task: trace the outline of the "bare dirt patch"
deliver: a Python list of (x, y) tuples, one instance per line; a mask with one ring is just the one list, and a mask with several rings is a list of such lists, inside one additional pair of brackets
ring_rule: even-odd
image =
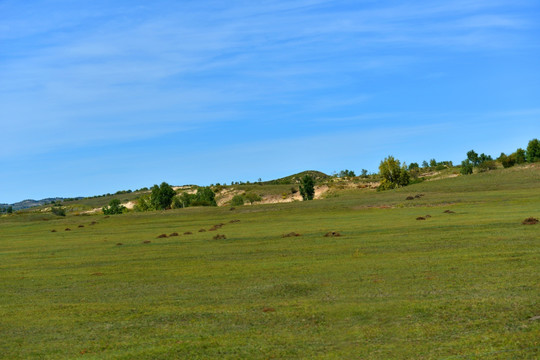
[(169, 237), (179, 236), (180, 235), (176, 232), (174, 232), (170, 234)]
[(226, 235), (220, 234), (218, 234), (214, 236), (213, 239), (215, 240), (226, 239)]
[(261, 310), (266, 313), (271, 312), (275, 312), (276, 310), (274, 308), (270, 307), (265, 307)]
[(201, 229), (197, 232), (206, 232), (206, 229)]
[(122, 243), (120, 243), (120, 242), (115, 245), (120, 246), (124, 244)]
[(326, 237), (337, 237), (344, 236), (339, 233), (340, 232), (333, 231), (329, 232), (328, 232), (323, 236)]
[(183, 233), (185, 234), (183, 235), (192, 235), (192, 232), (188, 231)]
[(167, 238), (167, 234), (161, 234), (156, 237), (158, 238)]
[(71, 229), (70, 228), (66, 228), (65, 231), (71, 231)]
[(84, 228), (84, 225), (78, 225), (78, 228)]
[(456, 213), (454, 211), (450, 210), (446, 210), (442, 213), (446, 213), (451, 214)]
[(52, 232), (58, 232), (54, 229), (52, 230), (50, 231)]
[(417, 217), (416, 220), (426, 220), (426, 218), (424, 217)]
[(524, 220), (523, 220), (522, 224), (525, 225), (534, 225), (538, 223), (539, 221), (538, 219), (531, 217), (528, 218)]
[(294, 232), (289, 232), (291, 233), (284, 234), (283, 233), (282, 238), (291, 237), (297, 237), (301, 236), (301, 234)]

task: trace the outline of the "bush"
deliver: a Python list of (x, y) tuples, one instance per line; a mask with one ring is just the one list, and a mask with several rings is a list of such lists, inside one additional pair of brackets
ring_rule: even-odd
[(64, 208), (55, 206), (54, 205), (51, 209), (52, 213), (58, 216), (66, 216), (66, 212)]
[(468, 175), (473, 173), (473, 163), (468, 159), (463, 161), (462, 162), (460, 172), (463, 175)]
[(406, 168), (405, 163), (402, 167), (399, 160), (393, 158), (393, 156), (389, 156), (380, 162), (379, 169), (379, 173), (382, 178), (380, 186), (378, 187), (378, 191), (383, 190), (397, 188), (401, 186), (405, 186), (409, 184), (410, 180), (410, 175)]
[(126, 209), (125, 207), (121, 205), (120, 200), (116, 199), (112, 199), (109, 203), (109, 207), (103, 207), (102, 210), (105, 215), (109, 215), (120, 214)]
[(258, 202), (262, 200), (262, 198), (258, 195), (254, 193), (246, 193), (244, 196), (245, 199), (251, 203), (249, 204), (253, 204), (254, 202)]
[(157, 210), (161, 210), (170, 208), (172, 203), (173, 197), (177, 194), (167, 182), (162, 182), (161, 186), (154, 185), (152, 188), (150, 200), (152, 207)]
[(515, 156), (515, 160), (516, 164), (522, 164), (526, 162), (526, 154), (524, 149), (518, 148), (514, 154)]
[(239, 206), (244, 205), (244, 198), (240, 195), (236, 195), (232, 198), (231, 203), (231, 205), (234, 206)]
[(152, 206), (150, 198), (151, 196), (147, 194), (143, 195), (137, 199), (137, 202), (135, 206), (135, 210), (138, 211), (146, 211), (155, 210)]
[(311, 200), (313, 200), (315, 191), (314, 186), (314, 178), (308, 175), (306, 175), (302, 178), (300, 187), (299, 188), (301, 195), (304, 201)]
[(217, 206), (217, 204), (215, 198), (215, 194), (213, 190), (209, 187), (201, 187), (197, 189), (197, 192), (193, 198), (192, 196), (189, 206)]
[(501, 154), (498, 159), (498, 160), (502, 165), (504, 168), (508, 168), (514, 166), (515, 162), (515, 154), (511, 154), (510, 157), (503, 153), (501, 153)]
[(540, 141), (537, 139), (532, 139), (534, 140), (530, 140), (527, 147), (526, 156), (527, 161), (531, 163), (534, 162), (540, 161)]
[(496, 163), (496, 162), (492, 160), (488, 160), (480, 163), (477, 168), (478, 168), (479, 172), (485, 172), (490, 170), (494, 170), (497, 168)]

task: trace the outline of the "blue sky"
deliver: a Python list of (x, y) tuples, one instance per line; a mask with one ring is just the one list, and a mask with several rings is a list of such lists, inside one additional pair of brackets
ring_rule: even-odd
[(0, 0), (0, 202), (13, 202), (29, 198), (84, 196), (144, 187), (165, 181), (175, 185), (273, 179), (309, 169), (330, 173), (344, 169), (377, 171), (379, 161), (390, 154), (407, 163), (432, 159), (460, 162), (470, 148), (496, 156), (501, 152), (512, 152), (540, 134), (540, 3), (536, 1), (507, 0), (473, 1), (326, 1), (322, 0), (254, 1), (124, 1), (78, 0), (22, 1)]

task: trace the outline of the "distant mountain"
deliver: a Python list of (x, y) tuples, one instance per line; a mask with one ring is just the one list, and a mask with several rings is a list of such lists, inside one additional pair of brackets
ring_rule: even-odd
[[(27, 199), (13, 204), (0, 204), (0, 209), (5, 208), (9, 208), (7, 207), (12, 206), (13, 210), (14, 211), (44, 205), (48, 204), (55, 201), (62, 201), (66, 198), (55, 197), (57, 198), (49, 198), (38, 200)], [(76, 199), (80, 199), (82, 198), (78, 198)]]

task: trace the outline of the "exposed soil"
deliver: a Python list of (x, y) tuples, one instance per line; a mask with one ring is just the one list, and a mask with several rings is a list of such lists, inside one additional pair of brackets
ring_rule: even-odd
[(197, 232), (206, 232), (206, 229), (201, 229)]
[(406, 200), (413, 200), (416, 198), (412, 196), (408, 196), (407, 195)]
[(115, 245), (119, 246), (123, 245), (123, 243), (118, 243)]
[(54, 229), (52, 230), (50, 231), (52, 232), (58, 232)]
[(192, 232), (188, 231), (183, 233), (185, 234), (183, 235), (192, 235)]
[(453, 211), (451, 210), (445, 210), (444, 213), (452, 214), (456, 212)]
[(525, 225), (533, 225), (538, 223), (539, 221), (538, 219), (531, 217), (528, 218), (524, 220), (523, 220), (522, 224)]
[(218, 234), (212, 238), (215, 240), (224, 239), (226, 239), (226, 237), (227, 236)]
[(417, 217), (416, 220), (426, 220), (426, 218), (424, 217)]
[(78, 225), (78, 228), (84, 228), (84, 225)]
[(94, 225), (98, 223), (96, 221), (92, 221), (90, 224), (90, 225)]
[(333, 232), (329, 232), (324, 235), (324, 237), (338, 237), (342, 236), (339, 232), (331, 231)]
[(271, 312), (275, 312), (276, 310), (274, 308), (270, 307), (265, 307), (261, 310), (266, 313)]
[(165, 238), (168, 236), (165, 234), (161, 234), (156, 237), (158, 238)]
[(283, 233), (282, 238), (291, 237), (296, 237), (301, 236), (301, 234), (294, 232), (289, 232), (291, 233), (284, 234)]
[(416, 193), (415, 198), (420, 198), (424, 196), (424, 194), (420, 193), (421, 194), (417, 194)]
[(180, 235), (176, 232), (174, 232), (170, 234), (169, 237), (179, 236)]
[(431, 215), (427, 214), (429, 215), (425, 215), (426, 220), (427, 218), (431, 218)]
[(65, 231), (71, 231), (71, 229), (70, 228), (66, 228)]

